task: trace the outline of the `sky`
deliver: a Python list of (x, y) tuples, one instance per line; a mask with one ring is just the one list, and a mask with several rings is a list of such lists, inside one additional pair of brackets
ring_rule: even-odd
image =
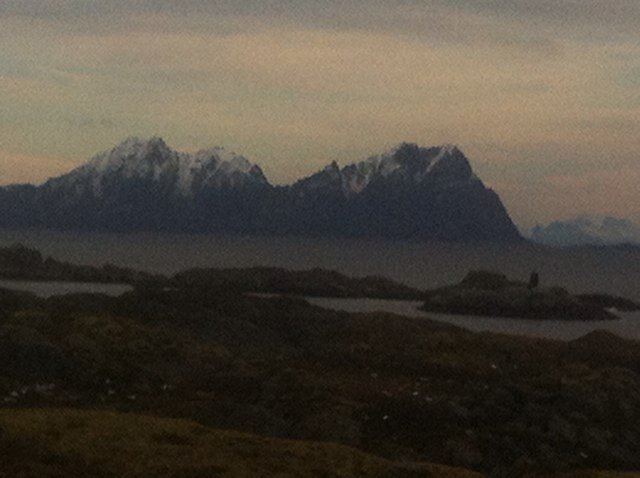
[(43, 0), (0, 0), (0, 184), (42, 181), (72, 168), (130, 136), (160, 136), (175, 149), (193, 151), (220, 144), (259, 163), (272, 183), (283, 184), (312, 173), (334, 160), (343, 165), (382, 152), (405, 140), (427, 146), (454, 143), (466, 153), (478, 175), (501, 196), (513, 219), (523, 228), (584, 213), (640, 217), (640, 2), (634, 0)]

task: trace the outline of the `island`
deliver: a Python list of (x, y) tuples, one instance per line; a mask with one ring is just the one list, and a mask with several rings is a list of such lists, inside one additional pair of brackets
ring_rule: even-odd
[(537, 273), (532, 273), (529, 283), (510, 280), (503, 273), (480, 270), (469, 272), (460, 283), (427, 291), (425, 301), (421, 308), (425, 311), (441, 313), (498, 317), (550, 320), (614, 320), (620, 317), (615, 313), (619, 310), (630, 311), (640, 310), (640, 305), (630, 300), (604, 294), (593, 294), (573, 295), (563, 288), (558, 286), (540, 287)]
[(4, 247), (0, 247), (0, 279), (9, 280), (50, 281), (119, 284), (127, 284), (132, 285), (146, 283), (157, 283), (167, 279), (161, 275), (144, 272), (108, 264), (97, 267), (89, 265), (79, 265), (61, 261), (51, 257), (46, 257), (37, 249), (19, 243)]

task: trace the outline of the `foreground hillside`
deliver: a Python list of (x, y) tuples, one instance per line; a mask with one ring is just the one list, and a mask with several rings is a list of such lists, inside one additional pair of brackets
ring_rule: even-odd
[[(0, 411), (0, 476), (19, 476), (23, 478), (55, 478), (82, 476), (124, 478), (167, 477), (212, 478), (216, 477), (241, 478), (252, 476), (304, 478), (482, 478), (482, 474), (463, 469), (425, 463), (404, 461), (396, 462), (364, 453), (352, 448), (328, 442), (296, 441), (268, 438), (255, 435), (209, 428), (191, 421), (112, 412), (46, 408), (42, 409), (9, 409)], [(528, 478), (638, 478), (640, 473), (626, 473), (582, 470), (574, 473), (531, 474)]]
[(95, 412), (64, 409), (43, 409), (39, 410), (0, 410), (0, 476), (20, 476), (24, 478), (45, 478), (81, 476), (124, 478), (165, 477), (213, 478), (218, 477), (238, 478), (263, 476), (268, 477), (296, 478), (317, 477), (354, 478), (478, 478), (479, 474), (464, 470), (421, 463), (395, 462), (363, 453), (351, 448), (330, 443), (290, 441), (204, 427), (192, 421), (107, 412)]
[(188, 419), (208, 427), (297, 440), (331, 441), (394, 461), (437, 463), (507, 477), (530, 473), (589, 469), (640, 470), (640, 409), (640, 344), (598, 332), (569, 343), (472, 333), (438, 323), (383, 314), (351, 314), (328, 311), (294, 299), (254, 297), (202, 287), (139, 289), (117, 298), (94, 295), (73, 295), (42, 300), (31, 295), (0, 290), (0, 403), (7, 408), (63, 407), (100, 409)]

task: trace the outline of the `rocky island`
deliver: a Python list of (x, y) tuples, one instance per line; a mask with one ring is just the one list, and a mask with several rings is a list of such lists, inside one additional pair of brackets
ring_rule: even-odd
[(426, 300), (421, 308), (426, 311), (444, 313), (514, 318), (567, 320), (617, 320), (616, 310), (640, 310), (640, 305), (630, 300), (603, 294), (593, 294), (573, 295), (561, 287), (540, 287), (537, 283), (537, 274), (533, 274), (528, 283), (509, 280), (506, 276), (500, 273), (487, 271), (472, 271), (459, 283), (426, 292)]
[(52, 257), (46, 257), (39, 250), (20, 244), (16, 244), (6, 247), (0, 247), (0, 279), (9, 280), (54, 281), (72, 282), (136, 284), (163, 281), (162, 276), (108, 264), (98, 267), (87, 265), (80, 265), (58, 260)]

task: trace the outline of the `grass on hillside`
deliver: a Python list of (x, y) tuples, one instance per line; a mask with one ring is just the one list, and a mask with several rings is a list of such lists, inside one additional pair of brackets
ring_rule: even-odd
[(83, 411), (67, 409), (0, 410), (0, 477), (44, 478), (65, 477), (182, 477), (186, 478), (241, 477), (336, 477), (368, 477), (393, 478), (416, 477), (471, 478), (481, 476), (469, 471), (428, 464), (396, 463), (343, 446), (329, 443), (272, 439), (236, 432), (207, 428), (190, 421), (99, 411)]

